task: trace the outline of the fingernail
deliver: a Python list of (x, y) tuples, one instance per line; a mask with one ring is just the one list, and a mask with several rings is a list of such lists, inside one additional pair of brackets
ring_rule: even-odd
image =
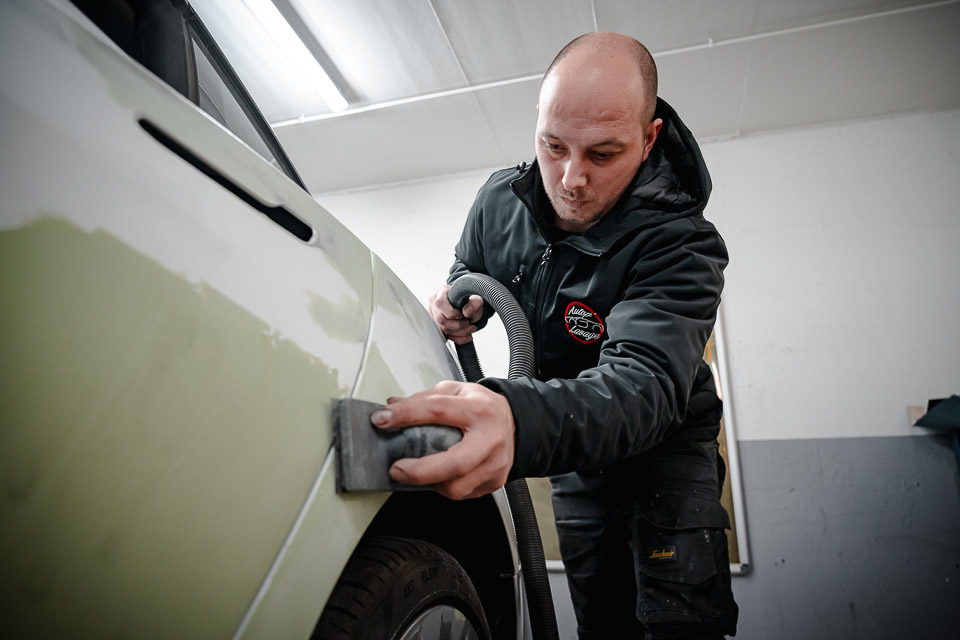
[(395, 463), (395, 464), (391, 466), (390, 473), (390, 478), (396, 482), (404, 483), (408, 483), (409, 478), (406, 472), (400, 467), (399, 463)]
[(392, 412), (388, 410), (378, 410), (371, 415), (371, 422), (377, 426), (381, 426), (385, 425), (391, 421), (392, 417)]

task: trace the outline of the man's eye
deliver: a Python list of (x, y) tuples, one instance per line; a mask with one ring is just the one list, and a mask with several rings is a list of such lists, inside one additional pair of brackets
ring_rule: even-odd
[(594, 152), (594, 158), (600, 161), (605, 161), (610, 159), (615, 155), (610, 152)]
[(548, 143), (547, 146), (550, 151), (558, 152), (562, 150), (562, 146), (558, 144)]

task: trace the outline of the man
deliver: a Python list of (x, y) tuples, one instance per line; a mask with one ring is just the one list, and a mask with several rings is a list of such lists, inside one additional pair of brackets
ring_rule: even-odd
[[(730, 522), (718, 499), (724, 472), (716, 447), (721, 408), (702, 354), (715, 320), (727, 255), (719, 234), (701, 215), (712, 186), (695, 140), (671, 108), (657, 97), (656, 67), (648, 51), (634, 39), (614, 33), (588, 33), (562, 49), (545, 74), (539, 97), (535, 164), (495, 173), (479, 192), (465, 226), (448, 283), (467, 272), (487, 273), (511, 289), (530, 321), (536, 346), (536, 378), (514, 380), (484, 379), (478, 384), (447, 382), (407, 399), (394, 399), (371, 420), (382, 429), (437, 422), (462, 428), (463, 442), (444, 453), (417, 460), (399, 460), (390, 471), (396, 481), (433, 485), (441, 493), (457, 500), (487, 494), (514, 477), (551, 475), (559, 537), (581, 638), (716, 638), (735, 633), (737, 606), (732, 598), (725, 531)], [(473, 296), (461, 312), (450, 306), (445, 285), (430, 300), (431, 313), (446, 337), (464, 343), (484, 322), (482, 301)]]

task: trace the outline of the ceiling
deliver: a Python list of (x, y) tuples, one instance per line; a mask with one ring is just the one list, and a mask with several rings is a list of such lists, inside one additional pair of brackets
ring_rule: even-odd
[(337, 191), (515, 164), (532, 158), (537, 95), (541, 75), (558, 50), (575, 36), (593, 30), (616, 31), (638, 38), (652, 51), (659, 67), (660, 95), (674, 106), (702, 142), (771, 130), (911, 111), (960, 108), (960, 1), (926, 2), (906, 0), (358, 0), (272, 0), (350, 102), (347, 111), (332, 113), (276, 51), (276, 45), (239, 0), (191, 0), (251, 91), (313, 193)]

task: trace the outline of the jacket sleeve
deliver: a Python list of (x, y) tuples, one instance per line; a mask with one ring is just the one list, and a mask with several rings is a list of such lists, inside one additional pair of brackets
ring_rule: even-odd
[(607, 318), (607, 338), (602, 347), (597, 366), (584, 371), (575, 379), (483, 379), (482, 384), (507, 396), (516, 422), (516, 449), (511, 478), (541, 476), (600, 467), (637, 454), (663, 441), (684, 420), (696, 373), (716, 317), (728, 254), (721, 238), (711, 223), (698, 217), (674, 221), (648, 231), (641, 256), (636, 259)]

